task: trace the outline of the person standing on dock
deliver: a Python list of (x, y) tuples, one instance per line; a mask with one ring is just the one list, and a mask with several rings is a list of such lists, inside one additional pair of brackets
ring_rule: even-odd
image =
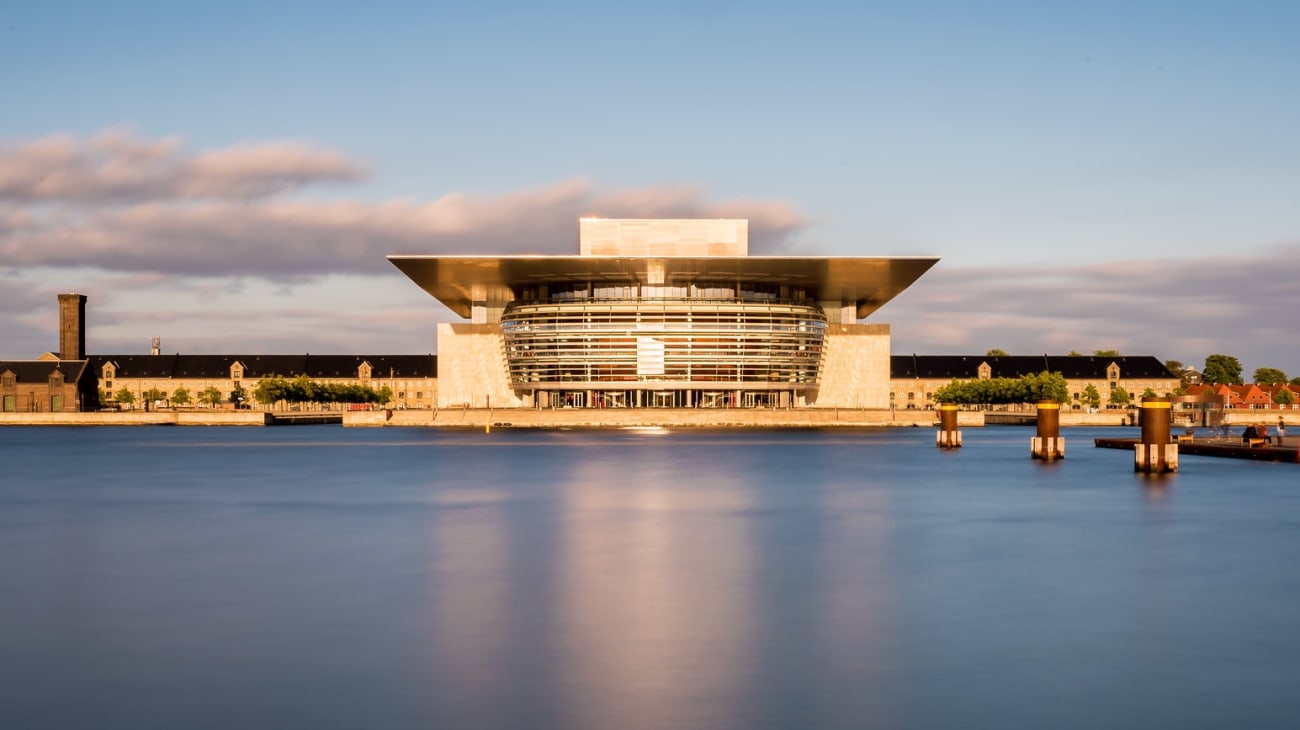
[(1282, 446), (1286, 433), (1285, 423), (1283, 419), (1279, 418), (1276, 435), (1278, 446)]

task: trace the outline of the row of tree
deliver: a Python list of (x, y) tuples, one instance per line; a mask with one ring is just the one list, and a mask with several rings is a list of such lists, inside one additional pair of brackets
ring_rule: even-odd
[[(267, 405), (278, 403), (381, 404), (390, 402), (394, 396), (387, 385), (375, 389), (358, 384), (320, 383), (303, 375), (292, 379), (275, 376), (261, 379), (253, 391), (253, 397), (260, 403)], [(203, 405), (216, 406), (225, 400), (223, 392), (214, 386), (209, 386), (195, 395), (183, 385), (169, 395), (154, 387), (141, 393), (140, 398), (145, 404), (165, 401), (174, 406), (184, 406), (196, 402)], [(99, 391), (100, 402), (114, 400), (121, 405), (132, 406), (137, 396), (126, 386), (111, 394), (104, 390)], [(248, 392), (237, 383), (230, 394), (230, 401), (238, 407), (248, 399)]]
[[(1214, 384), (1243, 384), (1243, 368), (1237, 357), (1221, 354), (1207, 356), (1202, 374), (1204, 382)], [(1254, 370), (1252, 382), (1258, 384), (1285, 384), (1300, 385), (1300, 377), (1288, 379), (1285, 372), (1276, 368), (1262, 367)], [(1185, 369), (1183, 363), (1171, 359), (1164, 364), (1171, 372), (1180, 375)]]
[(267, 405), (283, 402), (294, 403), (380, 404), (389, 403), (393, 397), (391, 389), (385, 385), (376, 390), (368, 386), (357, 384), (325, 383), (317, 382), (304, 375), (291, 379), (275, 376), (261, 379), (254, 390), (254, 397), (260, 403)]
[(1044, 399), (1052, 399), (1064, 402), (1069, 398), (1068, 383), (1062, 374), (1045, 372), (1035, 375), (1027, 375), (1016, 378), (993, 378), (962, 381), (955, 380), (935, 391), (933, 398), (936, 402), (970, 405), (985, 405), (1035, 402)]
[[(210, 386), (201, 391), (195, 397), (188, 388), (180, 386), (170, 395), (156, 388), (151, 388), (141, 393), (141, 400), (145, 403), (153, 403), (161, 401), (166, 401), (173, 405), (184, 406), (196, 401), (201, 404), (214, 406), (220, 404), (224, 398), (222, 392), (214, 386)], [(106, 390), (101, 389), (99, 393), (100, 403), (115, 401), (120, 404), (130, 406), (136, 401), (135, 393), (125, 386), (110, 395)]]
[[(1044, 371), (1034, 375), (1027, 375), (1016, 378), (994, 378), (962, 381), (955, 380), (935, 391), (933, 398), (936, 402), (969, 405), (989, 405), (1031, 403), (1048, 399), (1066, 403), (1071, 401), (1067, 379), (1059, 372), (1051, 373)], [(1102, 405), (1100, 391), (1090, 383), (1080, 395), (1080, 404), (1097, 409)], [(1108, 402), (1113, 405), (1128, 406), (1133, 400), (1133, 396), (1120, 386), (1111, 390)], [(1159, 394), (1147, 387), (1141, 397), (1153, 397)]]

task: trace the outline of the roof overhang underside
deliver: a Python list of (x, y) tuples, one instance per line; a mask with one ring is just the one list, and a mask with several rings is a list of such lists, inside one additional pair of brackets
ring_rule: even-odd
[(511, 256), (501, 257), (391, 255), (386, 258), (423, 289), (460, 316), (470, 318), (474, 302), (509, 302), (523, 289), (549, 283), (686, 286), (691, 284), (760, 283), (801, 287), (812, 298), (820, 302), (841, 302), (843, 306), (854, 305), (857, 318), (864, 318), (905, 290), (940, 259), (933, 257), (675, 257), (658, 258), (587, 256)]

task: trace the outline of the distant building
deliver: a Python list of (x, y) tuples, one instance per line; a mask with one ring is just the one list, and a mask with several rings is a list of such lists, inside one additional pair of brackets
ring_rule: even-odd
[(935, 407), (933, 392), (955, 380), (961, 381), (995, 378), (1014, 378), (1046, 372), (1059, 373), (1066, 379), (1072, 408), (1083, 408), (1080, 397), (1090, 384), (1098, 390), (1104, 408), (1109, 402), (1110, 394), (1121, 387), (1136, 401), (1149, 389), (1162, 397), (1180, 387), (1180, 381), (1154, 356), (1121, 356), (1111, 357), (1062, 355), (1008, 356), (961, 355), (895, 355), (891, 357), (890, 405), (897, 409), (930, 409)]
[(215, 387), (226, 405), (237, 388), (244, 390), (247, 403), (252, 403), (253, 393), (262, 378), (277, 376), (290, 379), (303, 375), (319, 383), (359, 384), (378, 389), (387, 386), (394, 395), (389, 408), (431, 408), (437, 403), (437, 357), (433, 355), (159, 355), (159, 341), (154, 337), (150, 355), (84, 355), (86, 297), (79, 294), (60, 294), (59, 352), (47, 352), (35, 360), (0, 361), (0, 412), (69, 412), (117, 405), (114, 396), (124, 388), (131, 393), (133, 407), (145, 407), (145, 394), (155, 390), (165, 395), (160, 405), (168, 405), (178, 389), (187, 389), (193, 405), (205, 389)]
[(85, 355), (85, 296), (78, 294), (60, 294), (59, 352), (48, 352), (35, 360), (0, 361), (0, 412), (72, 412), (95, 406), (95, 393), (84, 376), (87, 366)]
[(54, 360), (42, 359), (25, 361), (0, 361), (0, 412), (72, 412), (81, 410), (84, 402), (93, 403), (93, 393), (89, 398), (79, 389), (87, 364), (86, 360)]
[(401, 408), (431, 408), (437, 401), (437, 356), (429, 355), (100, 355), (89, 358), (89, 377), (95, 381), (95, 388), (111, 401), (123, 387), (130, 391), (135, 404), (144, 403), (144, 394), (152, 390), (164, 393), (169, 401), (178, 388), (185, 387), (193, 403), (197, 402), (200, 393), (213, 386), (221, 393), (223, 402), (229, 402), (237, 387), (246, 393), (247, 402), (252, 403), (253, 392), (262, 378), (306, 376), (319, 383), (359, 384), (377, 389), (386, 386), (393, 392), (393, 401), (385, 405)]
[[(1300, 387), (1287, 384), (1271, 384), (1267, 385), (1249, 384), (1204, 384), (1187, 387), (1187, 395), (1213, 402), (1226, 409), (1282, 409), (1293, 410), (1300, 409)], [(1291, 394), (1292, 404), (1280, 404), (1275, 401), (1279, 391), (1287, 390)]]

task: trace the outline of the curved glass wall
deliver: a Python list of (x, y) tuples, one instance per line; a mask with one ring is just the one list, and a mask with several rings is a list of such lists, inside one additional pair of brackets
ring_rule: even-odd
[(636, 399), (646, 405), (658, 401), (680, 405), (672, 392), (687, 390), (703, 395), (689, 399), (695, 405), (707, 396), (735, 402), (742, 393), (768, 391), (801, 392), (817, 386), (827, 319), (813, 302), (784, 300), (743, 292), (740, 299), (733, 288), (700, 298), (580, 297), (567, 291), (544, 301), (517, 301), (507, 306), (501, 320), (510, 377), (515, 389), (575, 392), (590, 390), (611, 392), (657, 391), (653, 397)]

